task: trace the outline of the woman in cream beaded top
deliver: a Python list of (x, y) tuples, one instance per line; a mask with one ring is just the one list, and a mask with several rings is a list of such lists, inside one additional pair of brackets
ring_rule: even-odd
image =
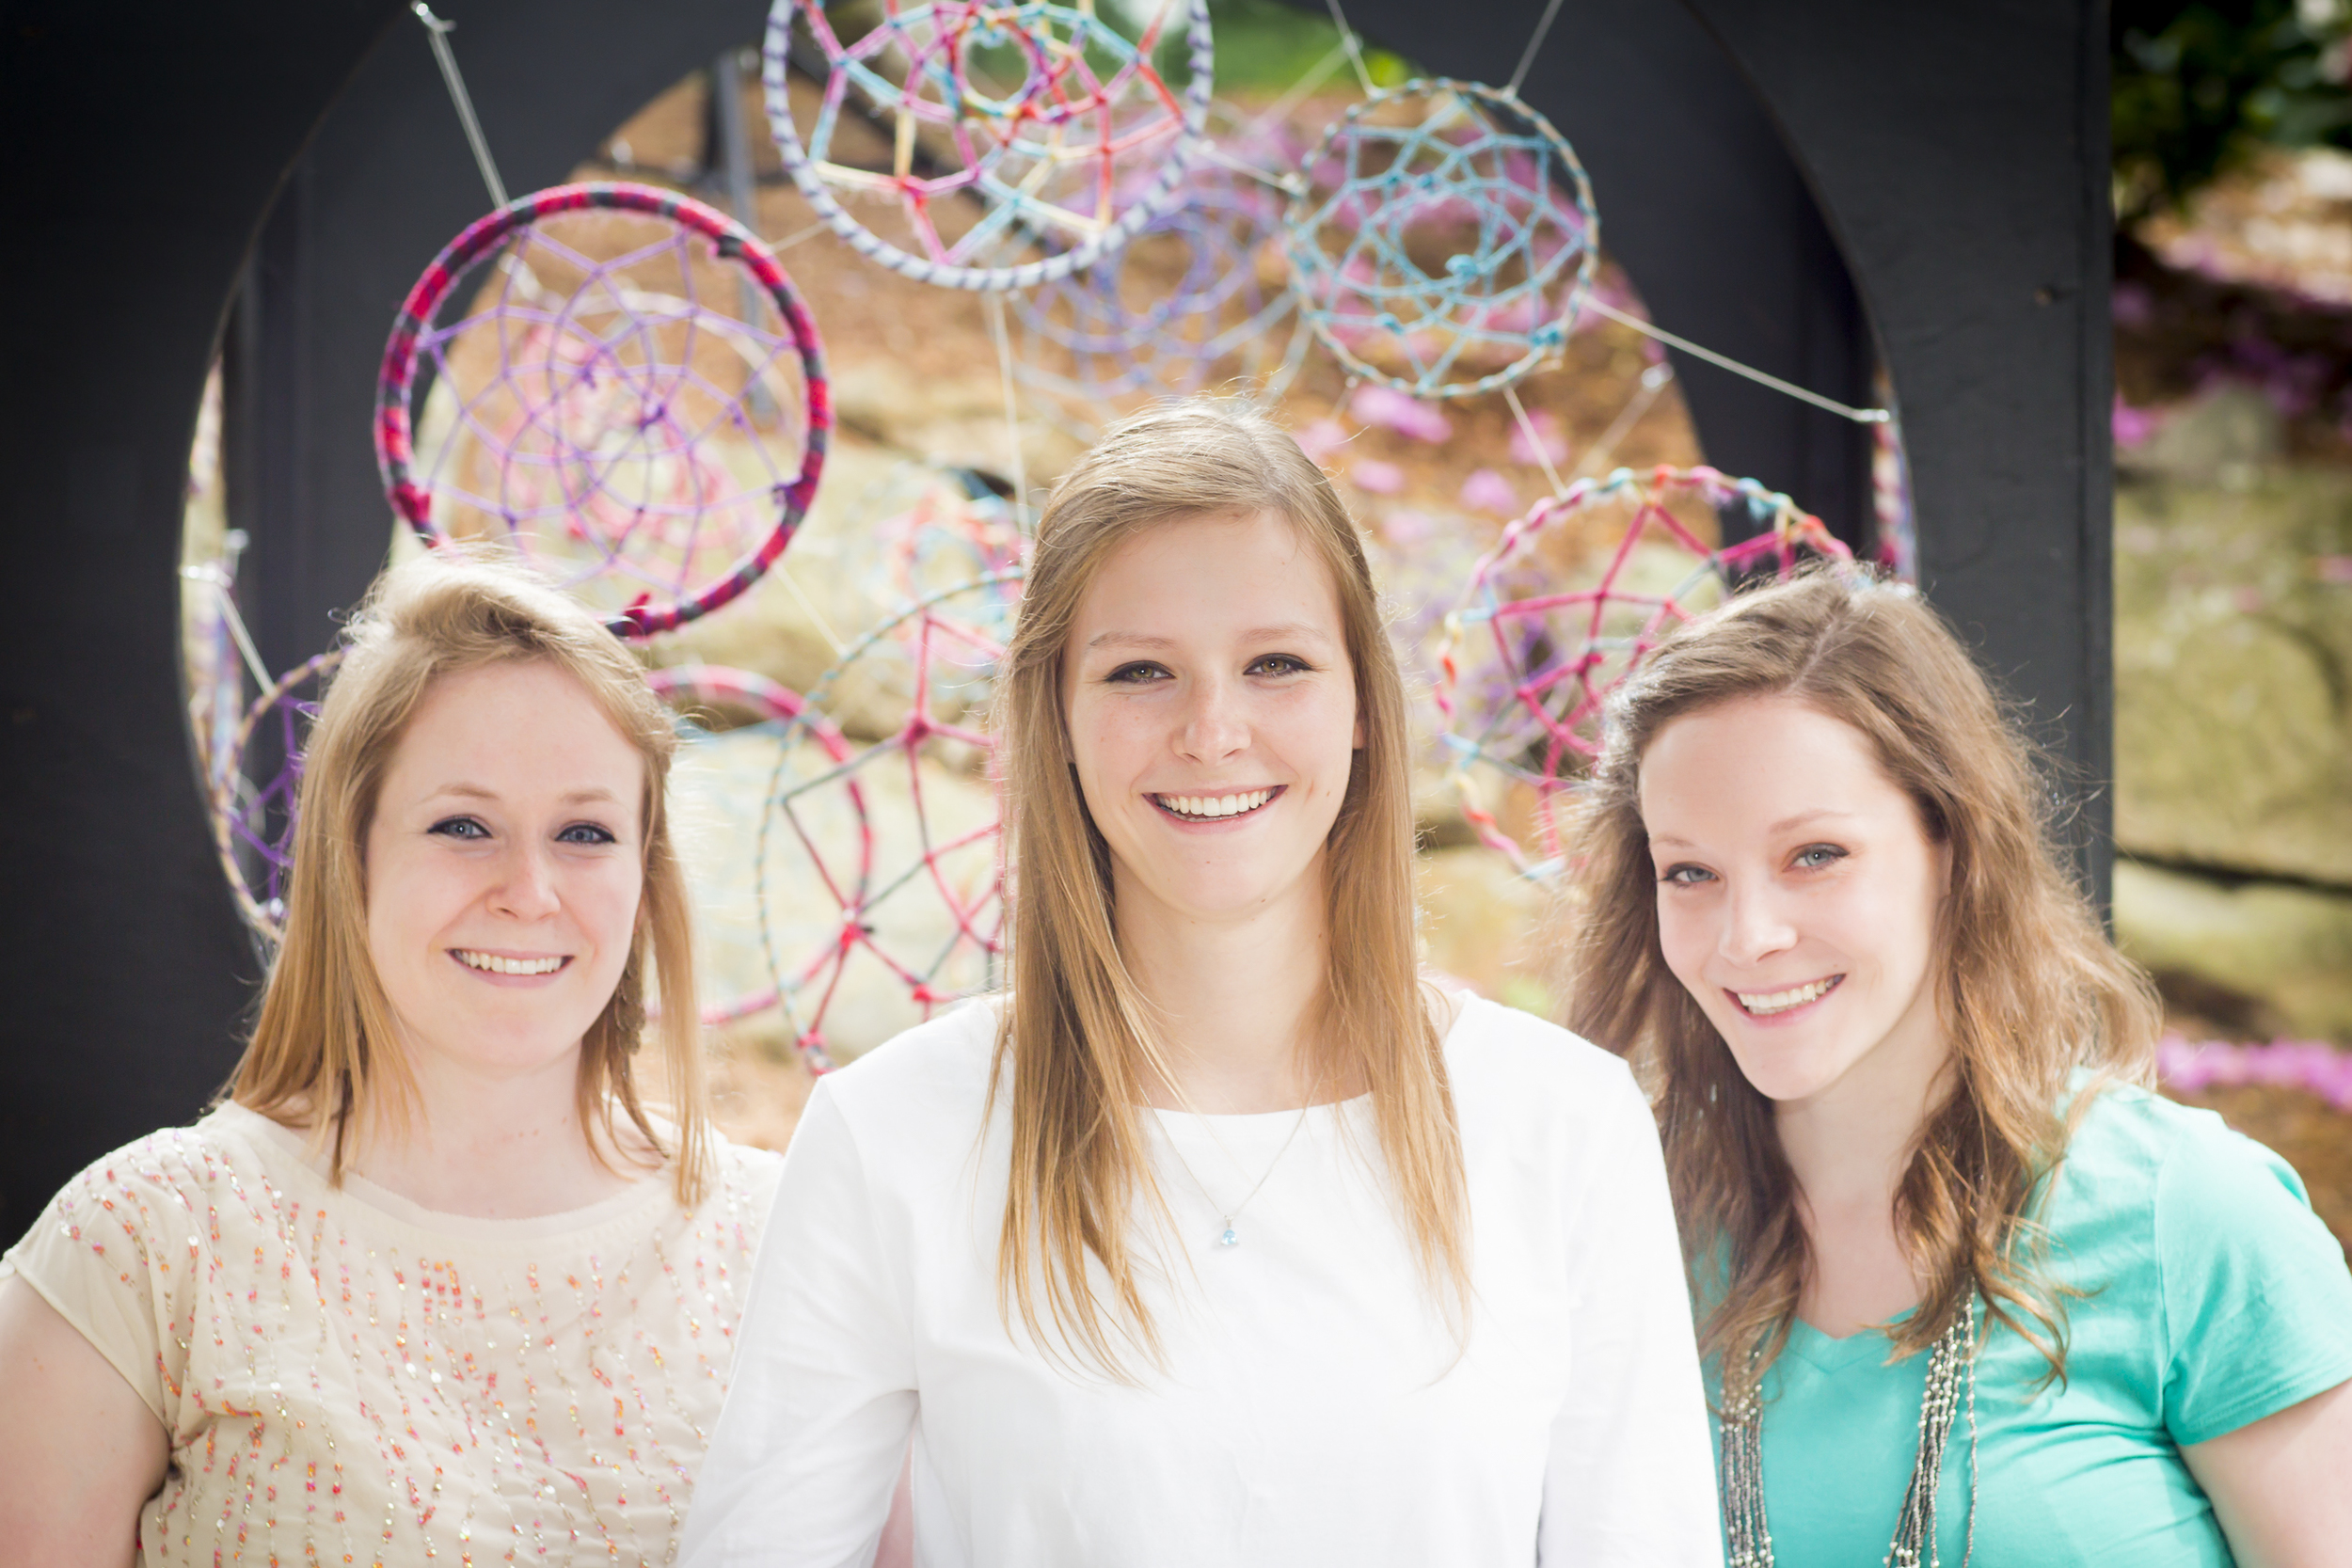
[[(87, 1563), (668, 1561), (721, 1402), (741, 1294), (776, 1176), (775, 1157), (725, 1145), (705, 1118), (687, 903), (663, 803), (675, 732), (628, 652), (580, 606), (510, 565), (434, 557), (390, 570), (360, 614), (310, 737), (283, 942), (227, 1099), (193, 1128), (164, 1130), (101, 1159), (68, 1184), (0, 1265), (0, 1530), (19, 1560)], [(648, 1113), (636, 1077), (641, 1038), (651, 1033), (673, 1103), (668, 1123)], [(649, 1032), (645, 997), (654, 981), (665, 1006)]]

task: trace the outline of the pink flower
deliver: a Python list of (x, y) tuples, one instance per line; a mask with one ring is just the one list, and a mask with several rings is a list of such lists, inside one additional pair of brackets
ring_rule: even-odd
[[(1526, 423), (1516, 426), (1511, 436), (1509, 451), (1513, 461), (1528, 466), (1540, 466), (1547, 460), (1554, 466), (1566, 461), (1568, 448), (1558, 419), (1548, 410), (1538, 409), (1531, 413)], [(1530, 426), (1542, 444), (1540, 450), (1530, 438)]]
[(1308, 457), (1319, 466), (1327, 466), (1331, 456), (1350, 440), (1350, 432), (1336, 420), (1327, 417), (1314, 421), (1295, 434), (1295, 439)]
[(1368, 458), (1357, 461), (1349, 469), (1349, 477), (1356, 487), (1369, 494), (1381, 495), (1396, 495), (1405, 489), (1406, 482), (1404, 470), (1396, 465), (1380, 460)]
[(1464, 507), (1505, 516), (1516, 516), (1520, 509), (1520, 500), (1515, 486), (1492, 468), (1480, 467), (1468, 476), (1460, 490), (1458, 499)]
[(2137, 408), (2125, 403), (2119, 391), (2114, 400), (2111, 419), (2112, 439), (2116, 449), (2122, 450), (2137, 447), (2150, 437), (2162, 422), (2161, 416), (2153, 410)]
[(1350, 400), (1350, 412), (1365, 424), (1385, 428), (1423, 442), (1445, 441), (1453, 433), (1453, 422), (1440, 411), (1388, 386), (1367, 383), (1359, 387)]

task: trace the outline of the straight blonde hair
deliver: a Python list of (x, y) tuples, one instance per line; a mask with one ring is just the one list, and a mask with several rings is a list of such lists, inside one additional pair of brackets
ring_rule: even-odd
[[(346, 630), (345, 650), (309, 736), (299, 788), (282, 942), (268, 974), (256, 1025), (230, 1086), (229, 1099), (279, 1120), (308, 1122), (315, 1148), (331, 1148), (330, 1179), (342, 1180), (352, 1120), (382, 1112), (397, 1130), (414, 1111), (415, 1088), (366, 940), (366, 845), (385, 775), (410, 719), (437, 679), (498, 664), (542, 660), (571, 675), (644, 762), (643, 888), (632, 946), (613, 995), (584, 1037), (577, 1081), (580, 1121), (599, 1162), (615, 1144), (615, 1107), (652, 1148), (670, 1158), (676, 1200), (691, 1208), (706, 1191), (708, 1126), (688, 899), (666, 814), (666, 782), (677, 741), (668, 714), (628, 650), (582, 606), (510, 561), (445, 548), (385, 571)], [(675, 1130), (675, 1148), (666, 1147), (643, 1104), (631, 1067), (646, 1026), (645, 980), (657, 974), (662, 1006), (657, 1029)]]
[(1695, 1285), (1715, 1302), (1701, 1329), (1702, 1353), (1723, 1358), (1728, 1384), (1767, 1368), (1784, 1344), (1813, 1260), (1770, 1100), (1750, 1085), (1704, 1011), (1667, 967), (1659, 939), (1656, 876), (1640, 809), (1639, 767), (1651, 740), (1673, 720), (1743, 697), (1788, 696), (1857, 729), (1951, 863), (1931, 974), (1952, 1060), (1951, 1090), (1920, 1130), (1896, 1195), (1897, 1235), (1926, 1284), (1917, 1311), (1891, 1333), (1898, 1355), (1929, 1347), (1973, 1291), (2064, 1376), (2066, 1294), (2041, 1269), (2044, 1240), (2028, 1211), (2062, 1157), (2072, 1124), (2097, 1094), (2097, 1077), (2059, 1114), (2077, 1069), (2148, 1083), (2159, 1017), (2152, 985), (2110, 943), (2084, 895), (2058, 863), (2035, 752), (1958, 639), (1914, 592), (1854, 567), (1828, 567), (1743, 594), (1669, 637), (1611, 701), (1604, 751), (1575, 818), (1570, 863), (1577, 929), (1566, 957), (1569, 1027), (1632, 1054), (1654, 1091), (1677, 1214)]
[[(1006, 847), (1018, 870), (1010, 896), (1009, 1001), (999, 1024), (990, 1101), (1009, 1085), (1012, 1153), (999, 1261), (1000, 1308), (1044, 1344), (1049, 1318), (1063, 1346), (1121, 1381), (1130, 1352), (1157, 1362), (1160, 1341), (1138, 1286), (1139, 1257), (1128, 1227), (1140, 1200), (1166, 1213), (1151, 1174), (1143, 1113), (1147, 1083), (1174, 1081), (1148, 1006), (1120, 951), (1115, 931), (1110, 851), (1089, 814), (1075, 778), (1064, 685), (1064, 653), (1080, 603), (1108, 556), (1158, 525), (1192, 516), (1270, 513), (1284, 518), (1325, 563), (1336, 589), (1364, 735), (1327, 847), (1330, 967), (1312, 1046), (1319, 1081), (1366, 1088), (1400, 1218), (1433, 1295), (1466, 1310), (1469, 1284), (1467, 1202), (1459, 1136), (1439, 1038), (1417, 975), (1406, 699), (1359, 533), (1328, 481), (1281, 428), (1237, 402), (1200, 399), (1160, 405), (1121, 420), (1057, 484), (1044, 513), (997, 699), (996, 728), (1004, 752)], [(1091, 1259), (1108, 1281), (1107, 1309), (1089, 1277)]]

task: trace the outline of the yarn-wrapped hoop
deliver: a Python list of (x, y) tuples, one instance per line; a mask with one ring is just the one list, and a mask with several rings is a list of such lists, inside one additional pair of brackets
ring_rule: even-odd
[(1571, 147), (1542, 116), (1515, 96), (1476, 83), (1424, 79), (1375, 93), (1336, 121), (1306, 162), (1306, 182), (1292, 198), (1285, 222), (1285, 247), (1304, 318), (1329, 350), (1352, 372), (1422, 398), (1453, 398), (1486, 392), (1518, 380), (1561, 352), (1593, 280), (1598, 259), (1598, 220), (1588, 178)]
[[(317, 655), (282, 675), (248, 705), (227, 748), (216, 760), (210, 806), (215, 847), (240, 916), (258, 936), (273, 945), (281, 939), (299, 797), (298, 790), (310, 724), (317, 715), (325, 683), (342, 658), (342, 649)], [(250, 778), (246, 768), (262, 749), (268, 748), (266, 779)]]
[[(1072, 274), (1120, 248), (1173, 199), (1207, 118), (1214, 48), (1206, 0), (1161, 0), (1138, 40), (1130, 40), (1096, 16), (1092, 2), (939, 0), (914, 6), (885, 0), (875, 26), (845, 44), (816, 0), (774, 0), (765, 38), (763, 81), (770, 125), (787, 171), (822, 221), (862, 255), (914, 280), (979, 292), (1022, 289)], [(795, 125), (787, 72), (797, 23), (820, 56), (824, 76), (819, 104), (805, 139)], [(1181, 99), (1152, 64), (1171, 17), (1185, 17), (1190, 79)], [(895, 205), (909, 232), (903, 244), (882, 238), (843, 205), (842, 196), (879, 198)], [(845, 113), (878, 122), (869, 166), (858, 166), (843, 136)], [(978, 218), (961, 233), (943, 234), (936, 208), (961, 194), (980, 202)], [(993, 260), (1033, 246), (1046, 251), (1042, 259), (1006, 266)]]
[[(1684, 469), (1662, 466), (1646, 473), (1625, 469), (1580, 483), (1507, 526), (1497, 544), (1474, 564), (1470, 582), (1445, 619), (1436, 704), (1447, 726), (1439, 740), (1451, 757), (1449, 776), (1462, 794), (1465, 815), (1480, 840), (1538, 880), (1555, 875), (1563, 863), (1558, 810), (1598, 753), (1605, 701), (1676, 626), (1722, 600), (1740, 579), (1765, 569), (1785, 577), (1806, 556), (1850, 561), (1849, 548), (1787, 496), (1705, 467)], [(1669, 509), (1677, 500), (1720, 510), (1740, 506), (1761, 531), (1732, 546), (1712, 549)], [(1611, 511), (1631, 513), (1617, 535), (1606, 531)]]
[(467, 228), (428, 267), (401, 308), (379, 376), (375, 436), (379, 464), (392, 508), (431, 543), (479, 536), (505, 541), (602, 614), (614, 631), (634, 638), (675, 627), (735, 599), (781, 555), (810, 506), (834, 420), (818, 334), (788, 277), (757, 237), (727, 216), (674, 191), (591, 182), (528, 194)]
[[(673, 793), (692, 797), (698, 763), (709, 758), (714, 786), (698, 809), (754, 800), (777, 769), (805, 779), (850, 762), (855, 751), (830, 719), (787, 687), (755, 673), (720, 666), (690, 665), (649, 670), (647, 684), (678, 712), (691, 738), (673, 775)], [(695, 868), (690, 881), (700, 895), (700, 928), (708, 947), (706, 972), (737, 988), (701, 1005), (704, 1024), (723, 1025), (778, 1006), (774, 987), (740, 983), (765, 967), (757, 947), (757, 908), (753, 869), (736, 850), (755, 831), (749, 821), (701, 833), (723, 858), (720, 865)], [(872, 876), (874, 839), (864, 793), (854, 775), (841, 775), (830, 788), (811, 788), (801, 793), (793, 825), (801, 832), (809, 874), (839, 903), (852, 908), (863, 903)], [(755, 721), (751, 731), (778, 751), (771, 768), (755, 756), (718, 758), (710, 753), (739, 752), (747, 731), (712, 736), (697, 716), (713, 710), (748, 714)], [(698, 836), (690, 832), (681, 841), (691, 847)]]
[[(1129, 245), (1080, 272), (1014, 297), (1026, 341), (1015, 372), (1028, 385), (1096, 412), (1127, 397), (1184, 395), (1200, 388), (1222, 366), (1231, 365), (1261, 404), (1278, 398), (1302, 362), (1308, 336), (1280, 257), (1281, 206), (1260, 181), (1216, 165), (1197, 165), (1178, 204), (1153, 217)], [(1068, 373), (1047, 363), (1066, 361)]]

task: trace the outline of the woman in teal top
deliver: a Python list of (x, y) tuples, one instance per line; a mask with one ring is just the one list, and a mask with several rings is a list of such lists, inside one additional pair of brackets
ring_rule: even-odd
[(1841, 568), (1747, 594), (1669, 639), (1620, 691), (1578, 829), (1581, 929), (1571, 951), (1572, 1029), (1631, 1049), (1655, 1093), (1716, 1400), (1725, 1529), (1733, 1568), (1853, 1568), (1869, 1563), (2286, 1565), (2352, 1562), (2352, 1273), (2287, 1165), (2214, 1118), (2146, 1092), (2157, 1013), (2145, 978), (2115, 953), (2049, 846), (2031, 755), (1956, 638), (1910, 591)]

